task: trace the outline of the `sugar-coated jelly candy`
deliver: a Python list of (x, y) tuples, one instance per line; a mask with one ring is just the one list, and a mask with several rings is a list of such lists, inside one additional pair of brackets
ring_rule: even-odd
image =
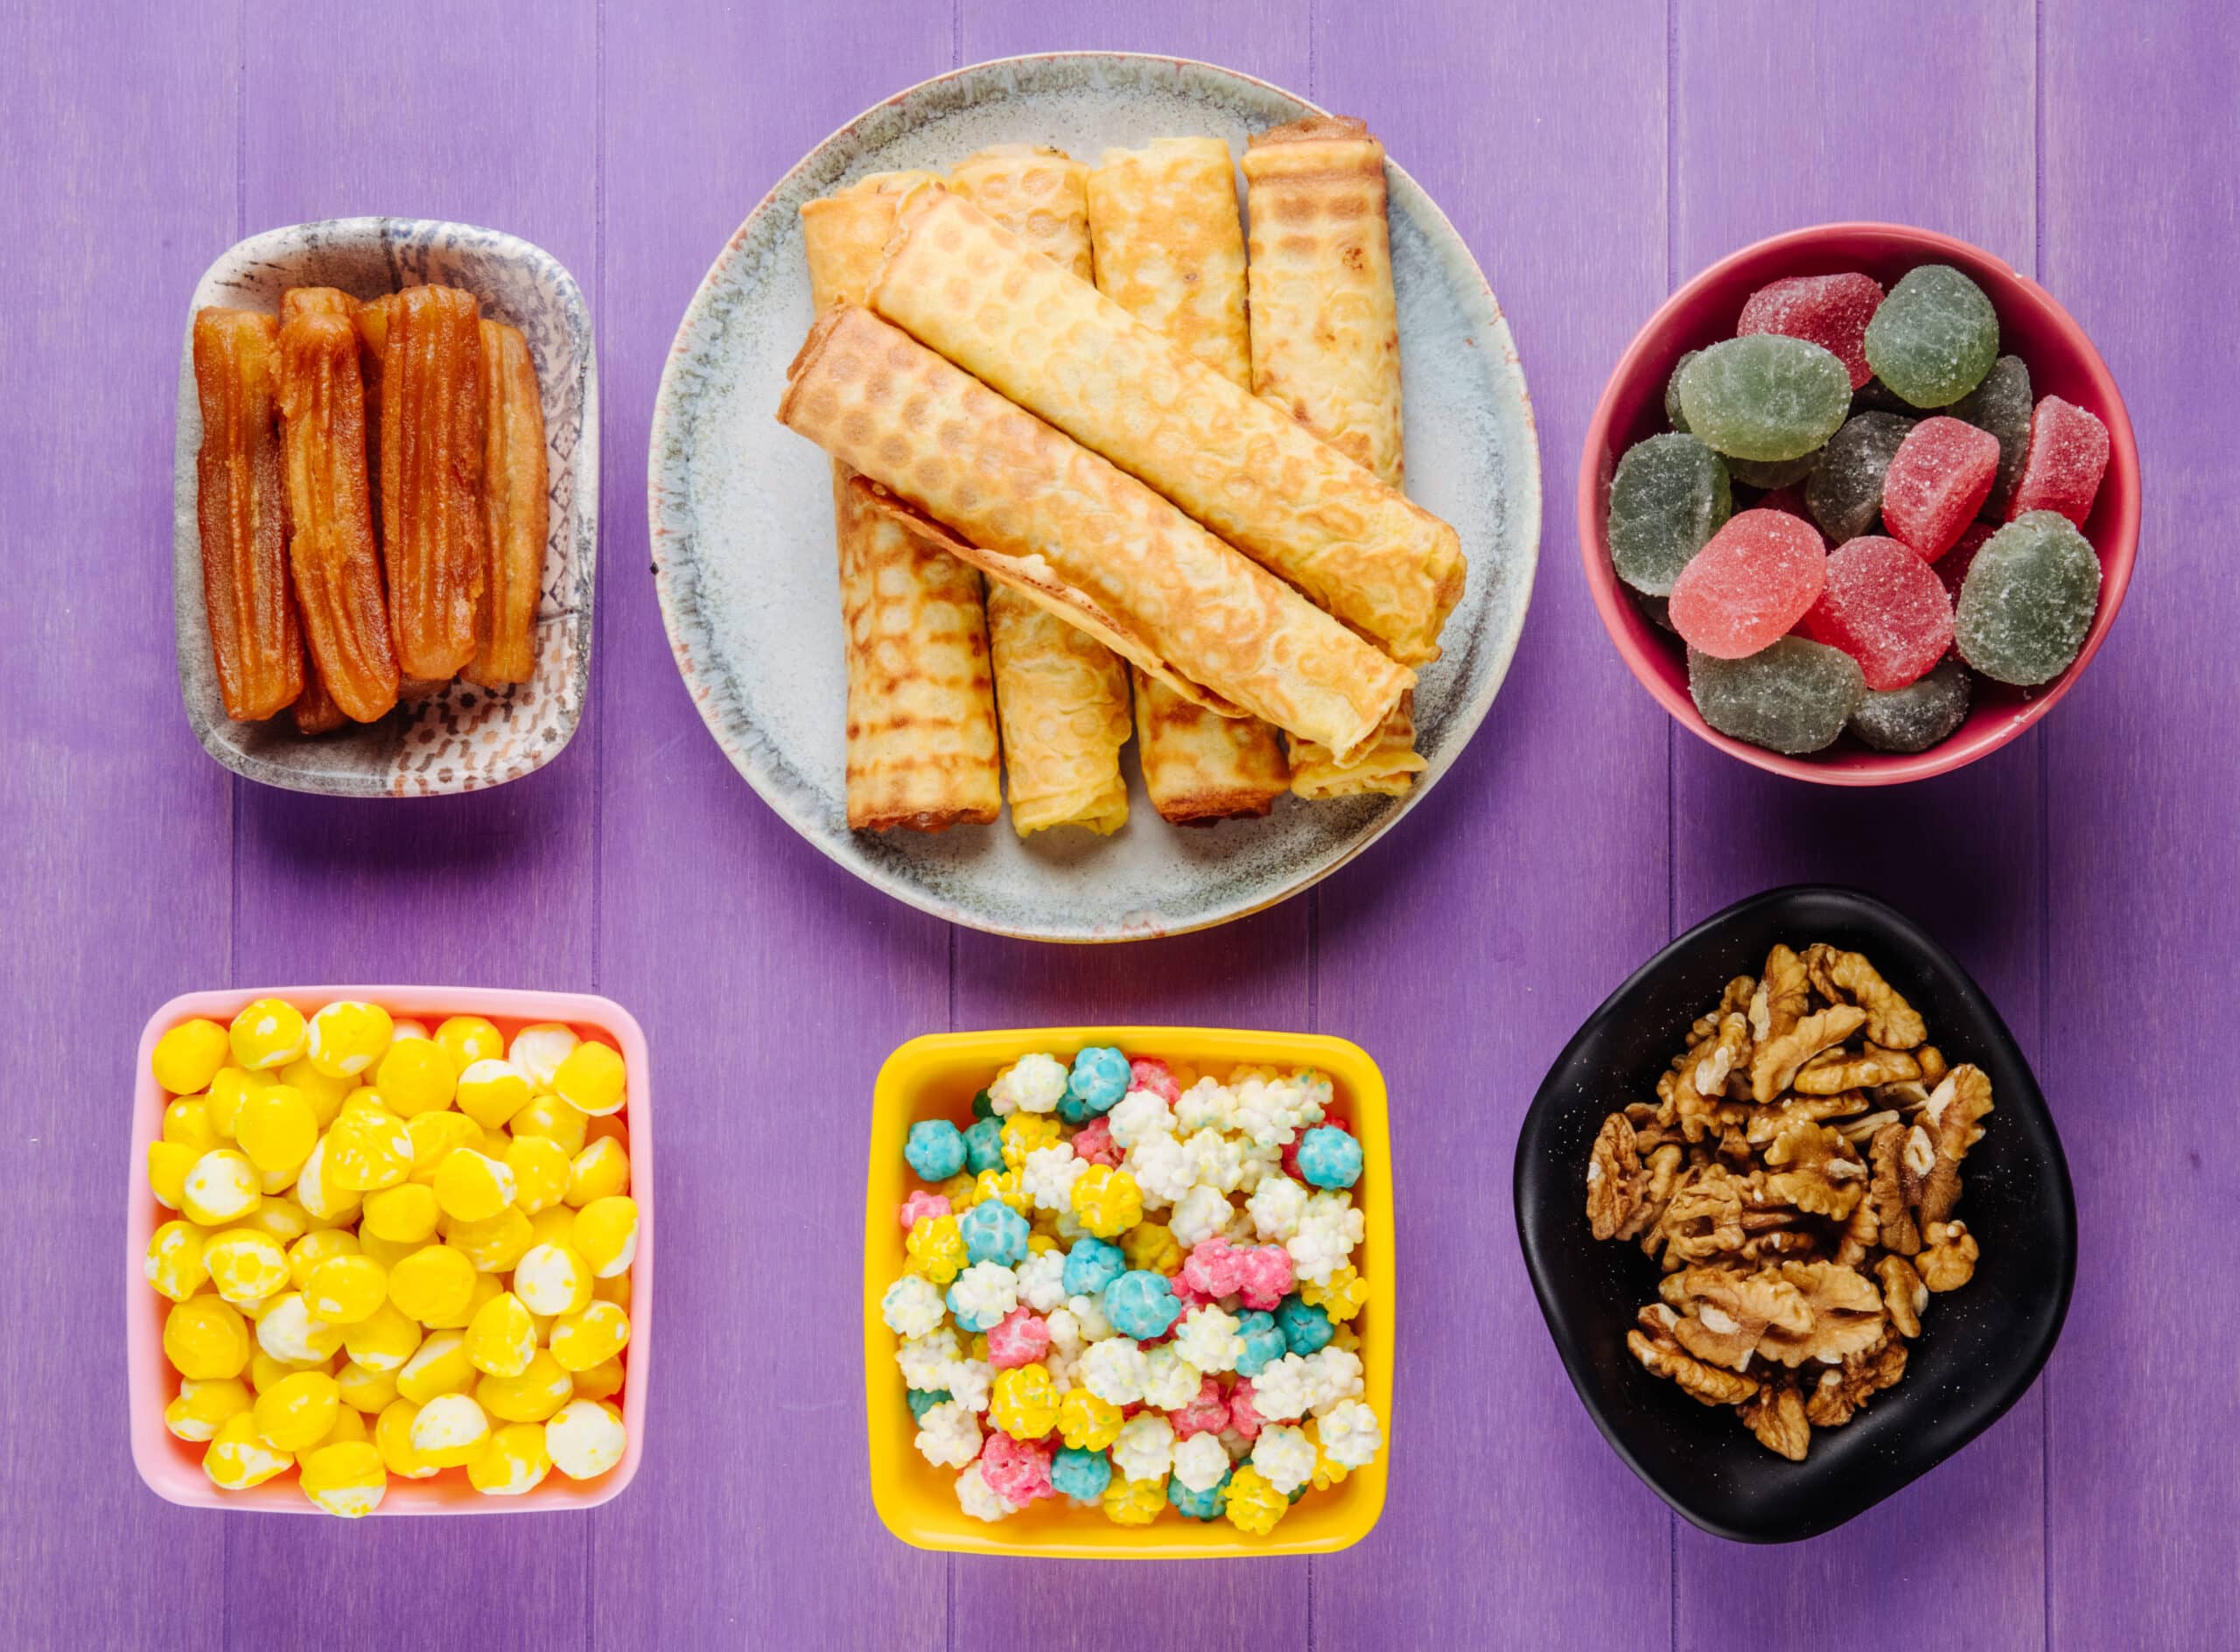
[(1826, 557), (1821, 537), (1810, 523), (1780, 511), (1750, 510), (1733, 516), (1690, 561), (1674, 584), (1669, 611), (1673, 626), (1691, 648), (1721, 659), (1738, 659), (1755, 654), (1790, 629), (1818, 599), (1824, 586)]
[(1998, 531), (1975, 555), (1956, 608), (1956, 643), (1962, 658), (1984, 676), (2026, 688), (2048, 682), (2072, 663), (2082, 646), (2098, 606), (2102, 568), (2093, 548), (2074, 524), (2054, 512), (2028, 512)]
[(1948, 550), (1975, 517), (1995, 478), (2000, 452), (1996, 437), (1956, 417), (1939, 416), (1924, 419), (1909, 432), (1891, 461), (1885, 478), (1882, 513), (1886, 530), (1926, 561), (1934, 561)]
[(2092, 508), (2109, 459), (2110, 440), (2106, 428), (2095, 415), (2057, 396), (2048, 396), (2039, 402), (2031, 417), (2026, 460), (2007, 510), (2011, 519), (2040, 510), (2056, 512), (2080, 527)]
[(1906, 686), (1927, 674), (1950, 649), (1953, 638), (1952, 603), (1932, 569), (1906, 545), (1890, 537), (1866, 536), (1853, 540), (1828, 555), (1824, 592), (1802, 621), (1801, 631), (1812, 640), (1838, 648), (1858, 662), (1868, 690), (1885, 692)]
[(1999, 331), (1996, 311), (1981, 288), (1964, 273), (1949, 265), (1928, 264), (1911, 270), (1892, 289), (1866, 330), (1864, 352), (1874, 373), (1888, 388), (1916, 408), (1942, 409), (1967, 395), (1983, 381), (1998, 356)]
[(1802, 339), (1827, 349), (1844, 363), (1854, 390), (1872, 376), (1864, 352), (1865, 333), (1885, 296), (1881, 284), (1862, 273), (1783, 278), (1756, 290), (1745, 304), (1736, 326), (1737, 334), (1774, 333)]
[(1732, 479), (1746, 486), (1770, 491), (1788, 487), (1803, 481), (1816, 470), (1825, 450), (1823, 446), (1796, 458), (1767, 461), (1733, 458), (1727, 461)]
[(1607, 537), (1614, 565), (1620, 578), (1639, 592), (1657, 596), (1668, 595), (1681, 570), (1732, 513), (1727, 468), (1720, 456), (1689, 434), (1671, 433), (1651, 437), (1628, 449), (1619, 464), (1611, 488)]
[(1681, 399), (1690, 432), (1723, 454), (1745, 459), (1779, 460), (1797, 458), (1821, 446), (1842, 424), (1849, 410), (1852, 382), (1841, 361), (1820, 346), (1768, 332), (1723, 341), (1706, 347), (1681, 376)]
[(1922, 752), (1948, 738), (1966, 720), (1970, 701), (1971, 674), (1958, 659), (1948, 657), (1926, 676), (1902, 689), (1884, 692), (1869, 691), (1850, 720), (1850, 732), (1872, 749), (1901, 755)]
[(1805, 484), (1806, 506), (1831, 544), (1838, 544), (1872, 530), (1881, 508), (1887, 467), (1916, 421), (1888, 411), (1854, 413), (1826, 444), (1819, 464)]
[(1867, 691), (1858, 663), (1841, 650), (1796, 636), (1784, 636), (1759, 653), (1740, 660), (1721, 660), (1691, 648), (1689, 656), (1690, 696), (1709, 725), (1733, 738), (1788, 755), (1821, 750), (1837, 738)]
[(1680, 381), (1687, 368), (1701, 354), (1701, 351), (1691, 349), (1683, 354), (1676, 362), (1668, 380), (1663, 396), (1663, 405), (1668, 422), (1675, 431), (1687, 434), (1689, 428), (1679, 393)]
[(1916, 411), (1914, 406), (1894, 393), (1878, 378), (1872, 378), (1854, 390), (1851, 410), (1853, 415), (1866, 412), (1886, 412), (1911, 416)]
[(1952, 548), (1933, 565), (1949, 595), (1956, 603), (1968, 571), (1977, 554), (1998, 530), (1998, 524), (1979, 522), (1966, 528)]
[(2027, 453), (2034, 399), (2028, 368), (2020, 356), (2008, 355), (1998, 357), (1980, 385), (1949, 409), (1953, 416), (1991, 433), (1999, 442), (2000, 456), (1996, 478), (1980, 513), (1988, 519), (2002, 521)]

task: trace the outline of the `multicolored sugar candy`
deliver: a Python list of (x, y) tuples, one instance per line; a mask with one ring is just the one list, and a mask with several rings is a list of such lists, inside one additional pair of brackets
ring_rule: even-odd
[(1670, 433), (1649, 438), (1628, 449), (1619, 464), (1611, 486), (1607, 535), (1612, 561), (1620, 578), (1638, 592), (1656, 597), (1669, 594), (1681, 570), (1732, 513), (1727, 468), (1721, 457), (1690, 434)]
[(1838, 544), (1872, 530), (1881, 508), (1886, 472), (1891, 462), (1916, 421), (1910, 416), (1871, 410), (1852, 416), (1823, 448), (1821, 461), (1806, 484), (1805, 499), (1810, 512), (1832, 544)]
[(2007, 511), (2012, 520), (2034, 511), (2054, 511), (2080, 527), (2091, 512), (2110, 453), (2108, 430), (2095, 415), (2057, 396), (2048, 396), (2038, 403), (2030, 422), (2026, 458)]
[(1883, 488), (1882, 515), (1886, 531), (1926, 561), (1934, 561), (1948, 550), (1974, 518), (1994, 481), (2000, 456), (1998, 439), (1988, 432), (1949, 415), (1924, 418), (1907, 436), (1888, 466)]
[(1872, 375), (1864, 351), (1865, 331), (1886, 297), (1880, 284), (1862, 273), (1849, 272), (1832, 275), (1787, 277), (1757, 290), (1745, 304), (1737, 323), (1736, 334), (1775, 333), (1803, 340), (1828, 350), (1845, 366), (1853, 390), (1866, 384)]
[(2033, 687), (2052, 680), (2076, 660), (2098, 606), (2101, 570), (2096, 553), (2073, 522), (2053, 511), (2027, 512), (1995, 533), (1975, 555), (1954, 613), (1956, 645), (1963, 660), (1984, 676), (2018, 686)]
[(1966, 719), (1971, 699), (1971, 676), (1958, 659), (1948, 657), (1926, 676), (1904, 688), (1883, 692), (1869, 691), (1849, 721), (1849, 731), (1871, 748), (1890, 753), (1915, 754), (1937, 745), (1956, 732)]
[(1852, 540), (1826, 557), (1826, 588), (1800, 625), (1803, 635), (1843, 650), (1859, 662), (1866, 688), (1881, 693), (1900, 689), (1927, 675), (1950, 650), (1954, 636), (1952, 604), (1933, 570), (1906, 545), (1894, 538), (1869, 536)]
[(1950, 408), (1950, 414), (1991, 433), (1999, 442), (2000, 456), (1996, 479), (1980, 512), (1986, 520), (2006, 521), (2007, 505), (2022, 470), (2028, 448), (2034, 400), (2028, 366), (2018, 355), (1999, 356), (1981, 384)]
[(1768, 461), (1797, 459), (1820, 447), (1842, 424), (1849, 408), (1852, 384), (1843, 363), (1822, 346), (1779, 334), (1761, 333), (1718, 342), (1705, 348), (1680, 376), (1680, 397), (1690, 430), (1716, 451), (1732, 458)]
[(1858, 663), (1841, 650), (1797, 636), (1783, 636), (1768, 647), (1741, 660), (1722, 660), (1693, 649), (1689, 652), (1690, 690), (1693, 702), (1709, 726), (1731, 737), (1788, 755), (1823, 750), (1839, 736), (1867, 692)]
[(1959, 400), (1984, 381), (1997, 357), (1999, 332), (1996, 311), (1981, 288), (1962, 271), (1949, 265), (1928, 264), (1909, 270), (1890, 290), (1865, 331), (1864, 352), (1876, 378), (1916, 408), (1942, 409)]
[(1827, 559), (1822, 538), (1810, 524), (1784, 512), (1760, 509), (1742, 512), (1730, 519), (1686, 565), (1673, 585), (1669, 611), (1672, 624), (1691, 648), (1715, 658), (1733, 660), (1756, 654), (1791, 629), (1819, 598), (1824, 587)]

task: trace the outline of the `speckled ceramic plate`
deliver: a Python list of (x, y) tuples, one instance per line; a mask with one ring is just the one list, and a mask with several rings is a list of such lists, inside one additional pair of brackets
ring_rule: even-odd
[(1318, 110), (1301, 98), (1251, 78), (1200, 63), (1125, 54), (1071, 53), (982, 63), (928, 81), (866, 112), (809, 153), (753, 211), (716, 261), (682, 319), (664, 375), (653, 424), (648, 485), (659, 600), (681, 671), (712, 734), (762, 798), (829, 857), (895, 897), (945, 919), (998, 933), (1067, 942), (1125, 940), (1190, 930), (1245, 915), (1303, 889), (1360, 852), (1435, 785), (1481, 722), (1510, 662), (1531, 592), (1542, 507), (1536, 442), (1522, 374), (1494, 297), (1460, 235), (1404, 170), (1390, 167), (1390, 214), (1406, 398), (1406, 467), (1412, 494), (1458, 528), (1470, 565), (1466, 592), (1443, 634), (1444, 657), (1423, 672), (1416, 706), (1420, 748), (1430, 764), (1410, 796), (1309, 804), (1287, 796), (1270, 817), (1189, 830), (1167, 827), (1148, 804), (1130, 746), (1130, 823), (1110, 839), (1065, 828), (1021, 842), (1005, 822), (936, 835), (850, 833), (844, 808), (844, 670), (827, 458), (774, 421), (786, 374), (812, 318), (798, 208), (867, 172), (917, 166), (942, 171), (976, 149), (1003, 141), (1055, 144), (1094, 164), (1109, 145), (1138, 145), (1161, 135), (1214, 134), (1241, 153), (1248, 134)]
[[(235, 244), (203, 274), (189, 309), (178, 379), (175, 482), (174, 590), (179, 676), (188, 718), (204, 749), (228, 768), (267, 785), (327, 794), (379, 797), (464, 792), (500, 784), (536, 770), (567, 745), (582, 714), (591, 662), (598, 508), (598, 412), (595, 342), (587, 305), (570, 272), (542, 248), (498, 231), (438, 220), (363, 216), (270, 229)], [(547, 438), (550, 531), (538, 612), (536, 676), (530, 682), (494, 693), (460, 681), (372, 724), (350, 725), (315, 739), (298, 736), (286, 713), (264, 724), (237, 724), (225, 715), (209, 645), (196, 513), (196, 457), (202, 433), (192, 365), (192, 315), (206, 305), (276, 311), (287, 286), (329, 285), (363, 298), (428, 283), (452, 285), (477, 294), (486, 315), (522, 329), (538, 373)]]

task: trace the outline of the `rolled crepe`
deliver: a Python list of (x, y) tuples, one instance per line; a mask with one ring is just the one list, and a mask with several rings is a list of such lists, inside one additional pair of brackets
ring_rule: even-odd
[(882, 507), (923, 522), (956, 554), (1072, 622), (1185, 696), (1218, 710), (1250, 712), (1346, 755), (1368, 738), (1415, 676), (1182, 514), (1175, 506), (870, 312), (845, 305), (817, 321), (792, 367), (778, 417), (896, 495)]
[[(1317, 118), (1273, 129), (1250, 139), (1244, 163), (1251, 220), (1251, 352), (1254, 390), (1397, 489), (1403, 487), (1402, 411), (1396, 303), (1389, 246), (1383, 150), (1358, 120)], [(1412, 692), (1403, 698), (1364, 750), (1342, 765), (1312, 742), (1291, 743), (1292, 789), (1304, 798), (1322, 799), (1362, 794), (1404, 794), (1427, 763), (1415, 750)]]
[[(1234, 382), (1249, 386), (1250, 354), (1246, 325), (1244, 246), (1229, 149), (1215, 138), (1163, 138), (1142, 150), (1110, 150), (1087, 183), (1096, 285), (1131, 313)], [(1138, 670), (1134, 684), (1137, 732), (1147, 792), (1162, 817), (1174, 823), (1208, 823), (1229, 816), (1267, 815), (1290, 781), (1278, 732), (1260, 718), (1227, 718), (1205, 710)]]
[[(1118, 756), (1129, 732), (1129, 681), (1125, 667), (1110, 650), (1015, 591), (998, 586), (988, 592), (987, 612), (1012, 826), (1020, 836), (1061, 824), (1080, 824), (1102, 836), (1124, 826), (1129, 806)], [(948, 186), (1041, 255), (1086, 282), (1093, 273), (1084, 164), (1054, 149), (1010, 144), (978, 150), (953, 169)]]
[[(847, 670), (845, 796), (850, 829), (939, 830), (957, 822), (991, 823), (1001, 811), (1000, 766), (989, 648), (979, 573), (873, 508), (849, 486), (851, 471), (834, 464), (835, 514)], [(932, 178), (926, 172), (878, 173), (802, 209), (814, 304), (820, 313), (862, 298), (883, 256), (900, 192)]]
[(1261, 401), (1173, 345), (1090, 286), (1051, 264), (962, 197), (921, 191), (903, 201), (888, 259), (871, 291), (871, 306), (955, 363), (1172, 500), (1183, 510), (1410, 664), (1437, 658), (1438, 628), (1461, 592), (1465, 568), (1455, 531)]

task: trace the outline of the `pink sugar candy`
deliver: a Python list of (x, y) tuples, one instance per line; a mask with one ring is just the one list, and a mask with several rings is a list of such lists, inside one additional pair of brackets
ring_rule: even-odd
[(1954, 417), (1941, 416), (1922, 419), (1900, 443), (1886, 472), (1882, 505), (1883, 523), (1891, 536), (1931, 563), (1944, 554), (1977, 515), (1996, 479), (1999, 452), (1998, 440), (1991, 433)]
[(1715, 659), (1741, 659), (1760, 652), (1790, 630), (1818, 598), (1824, 586), (1827, 557), (1823, 540), (1815, 526), (1779, 510), (1753, 509), (1735, 514), (1697, 552), (1679, 575), (1670, 598), (1669, 618), (1688, 645)]
[(1229, 1426), (1242, 1437), (1248, 1439), (1255, 1438), (1261, 1428), (1262, 1421), (1253, 1404), (1254, 1392), (1250, 1380), (1239, 1380), (1228, 1393)]
[[(1280, 1162), (1286, 1175), (1295, 1180), (1302, 1180), (1298, 1163), (1298, 1150), (1305, 1130), (1294, 1132), (1293, 1139), (1283, 1146), (1280, 1155)], [(1342, 1118), (1326, 1112), (1319, 1127), (1334, 1128), (1351, 1135), (1350, 1125)]]
[(2024, 466), (2006, 512), (2009, 521), (2033, 510), (2054, 510), (2081, 527), (2096, 500), (2109, 458), (2110, 439), (2106, 427), (2092, 413), (2050, 395), (2040, 401), (2034, 410)]
[(979, 1460), (983, 1479), (990, 1488), (1015, 1506), (1056, 1494), (1050, 1478), (1051, 1451), (1040, 1443), (1018, 1441), (998, 1431), (989, 1435)]
[(1936, 570), (1897, 539), (1864, 535), (1846, 542), (1828, 556), (1826, 590), (1799, 626), (1805, 637), (1841, 649), (1858, 661), (1869, 689), (1883, 692), (1902, 688), (1928, 673), (1951, 648), (1954, 638), (1953, 606)]
[(1194, 1295), (1217, 1299), (1235, 1293), (1239, 1288), (1241, 1254), (1234, 1249), (1225, 1236), (1217, 1235), (1200, 1242), (1189, 1251), (1180, 1274)]
[(998, 1369), (1014, 1368), (1039, 1361), (1050, 1345), (1050, 1336), (1046, 1322), (1023, 1304), (1016, 1307), (987, 1333), (990, 1362)]
[(947, 1197), (921, 1188), (914, 1190), (900, 1206), (899, 1214), (901, 1226), (906, 1230), (920, 1219), (950, 1214), (950, 1205)]
[(1249, 1309), (1272, 1312), (1294, 1284), (1294, 1269), (1289, 1252), (1281, 1245), (1268, 1245), (1248, 1249), (1239, 1254), (1238, 1288), (1243, 1306)]
[(1068, 1140), (1076, 1158), (1084, 1162), (1116, 1168), (1122, 1164), (1124, 1152), (1112, 1138), (1108, 1117), (1098, 1116), (1074, 1133)]
[(1980, 549), (1996, 533), (1999, 523), (1978, 522), (1964, 529), (1952, 549), (1934, 564), (1934, 569), (1950, 598), (1956, 604), (1969, 569)]
[(1178, 1327), (1191, 1309), (1208, 1306), (1219, 1300), (1221, 1294), (1202, 1291), (1194, 1287), (1181, 1270), (1169, 1278), (1169, 1287), (1175, 1298), (1181, 1304), (1183, 1313), (1179, 1315), (1175, 1323)]
[(1886, 296), (1883, 288), (1871, 277), (1857, 272), (1824, 276), (1785, 277), (1756, 290), (1746, 303), (1738, 319), (1736, 334), (1776, 333), (1800, 339), (1825, 348), (1844, 362), (1855, 391), (1873, 376), (1864, 353), (1865, 331)]
[(1149, 1090), (1159, 1096), (1171, 1106), (1179, 1102), (1180, 1095), (1180, 1086), (1167, 1064), (1158, 1057), (1131, 1060), (1130, 1089)]
[(1196, 1396), (1183, 1407), (1168, 1413), (1177, 1440), (1184, 1439), (1201, 1432), (1218, 1433), (1231, 1424), (1231, 1407), (1223, 1396), (1215, 1378), (1206, 1376)]

